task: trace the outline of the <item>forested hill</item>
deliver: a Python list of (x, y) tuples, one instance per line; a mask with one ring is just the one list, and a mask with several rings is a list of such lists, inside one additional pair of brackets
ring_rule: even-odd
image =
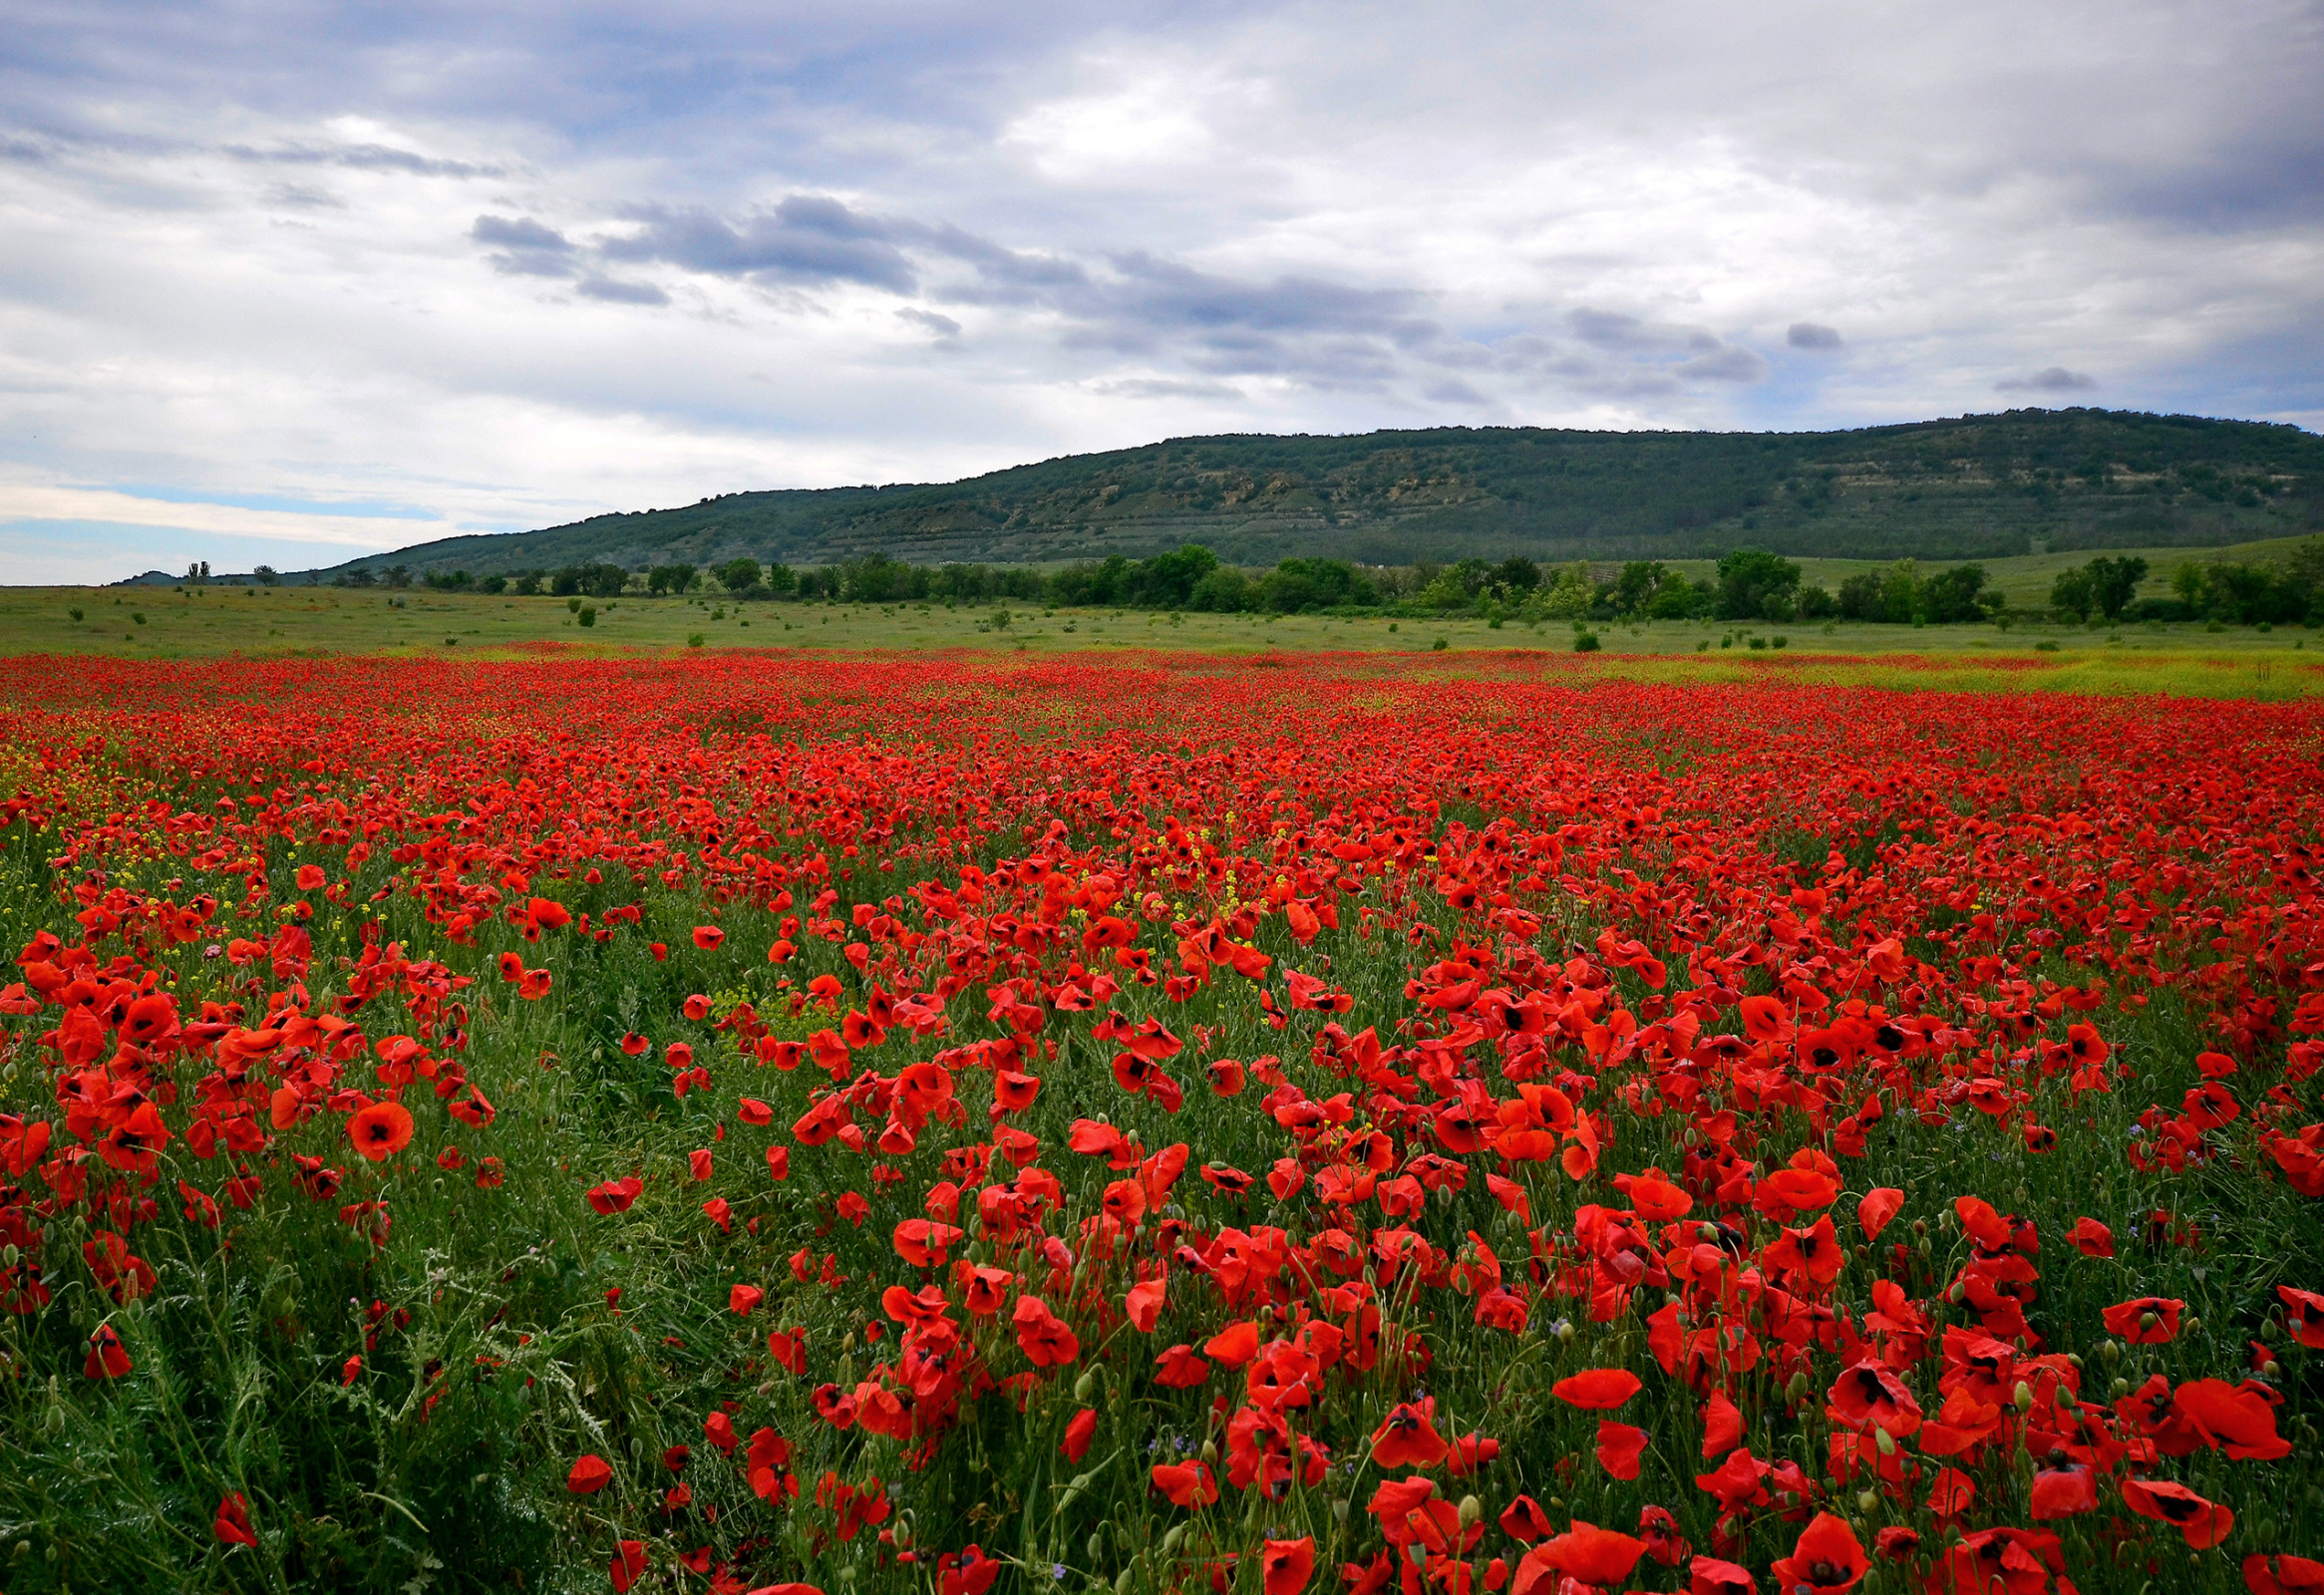
[(329, 568), (322, 577), (359, 565), (490, 574), (593, 562), (713, 564), (743, 554), (800, 567), (877, 552), (914, 563), (1026, 563), (1152, 552), (1199, 541), (1233, 564), (1271, 564), (1284, 556), (1326, 555), (1384, 564), (1519, 553), (1542, 559), (1704, 556), (1749, 544), (1792, 555), (1960, 559), (2087, 547), (2212, 545), (2324, 529), (2324, 438), (2288, 426), (2076, 409), (2018, 412), (1840, 432), (1792, 434), (1446, 429), (1344, 436), (1219, 436), (1054, 460), (946, 484), (742, 492), (671, 509), (609, 514), (524, 534), (451, 538)]

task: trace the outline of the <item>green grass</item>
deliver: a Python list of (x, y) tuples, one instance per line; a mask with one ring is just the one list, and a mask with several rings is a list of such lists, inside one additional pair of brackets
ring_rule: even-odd
[(0, 588), (0, 656), (54, 655), (166, 660), (341, 654), (502, 658), (548, 647), (584, 655), (666, 655), (738, 649), (859, 652), (965, 650), (983, 653), (1319, 652), (1440, 657), (1512, 652), (1545, 652), (1592, 676), (1667, 681), (1807, 680), (1818, 683), (1982, 691), (2158, 692), (2199, 697), (2304, 697), (2324, 693), (2324, 642), (2303, 628), (2206, 630), (2201, 624), (1893, 626), (1858, 623), (1593, 622), (1600, 652), (1575, 657), (1571, 623), (1300, 615), (1274, 617), (1113, 610), (775, 603), (743, 605), (649, 597), (598, 601), (595, 626), (582, 628), (563, 599), (333, 589), (203, 589)]

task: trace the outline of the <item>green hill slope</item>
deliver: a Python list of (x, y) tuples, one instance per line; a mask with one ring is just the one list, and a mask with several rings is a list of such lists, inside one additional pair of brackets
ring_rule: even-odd
[(914, 563), (1033, 563), (1152, 552), (1198, 540), (1230, 562), (1265, 565), (1290, 555), (1330, 555), (1379, 564), (1521, 552), (1535, 558), (1704, 557), (1747, 543), (1805, 557), (1963, 559), (2109, 547), (2205, 547), (2324, 529), (2324, 438), (2288, 426), (2076, 409), (2016, 412), (1842, 432), (1794, 434), (1608, 433), (1530, 429), (1445, 429), (1346, 436), (1221, 436), (1049, 461), (947, 484), (735, 493), (676, 509), (611, 514), (523, 534), (451, 538), (327, 568), (322, 578), (359, 565), (491, 574), (587, 562), (708, 564), (743, 554), (800, 567), (877, 552)]

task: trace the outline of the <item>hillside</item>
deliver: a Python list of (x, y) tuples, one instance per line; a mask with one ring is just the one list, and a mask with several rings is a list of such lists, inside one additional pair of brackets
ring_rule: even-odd
[(1288, 555), (1328, 555), (1384, 564), (1520, 552), (1538, 559), (1708, 556), (1747, 543), (1802, 557), (1962, 559), (2110, 547), (2209, 547), (2324, 528), (2324, 439), (2291, 426), (2077, 409), (2026, 411), (1839, 432), (1790, 434), (1624, 433), (1518, 429), (1444, 429), (1345, 436), (1217, 436), (1048, 461), (946, 484), (743, 492), (670, 509), (611, 514), (527, 533), (450, 538), (323, 569), (321, 579), (361, 566), (498, 573), (589, 562), (709, 564), (742, 554), (801, 567), (877, 552), (915, 563), (1040, 563), (1156, 551), (1198, 540), (1232, 563), (1268, 564)]

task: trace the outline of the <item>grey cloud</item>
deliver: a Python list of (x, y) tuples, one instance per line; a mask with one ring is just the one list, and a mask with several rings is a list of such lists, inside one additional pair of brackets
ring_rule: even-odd
[(574, 285), (575, 292), (592, 299), (613, 303), (660, 306), (669, 303), (668, 295), (660, 288), (651, 284), (620, 280), (590, 274)]
[(1691, 379), (1743, 383), (1757, 382), (1767, 374), (1767, 362), (1754, 351), (1740, 346), (1724, 345), (1675, 367), (1676, 375)]
[(1457, 404), (1475, 406), (1487, 405), (1494, 402), (1465, 381), (1451, 380), (1436, 385), (1426, 390), (1423, 396), (1434, 403)]
[(488, 214), (477, 217), (469, 234), (474, 241), (499, 251), (491, 257), (496, 269), (505, 274), (562, 277), (574, 273), (574, 245), (560, 233), (530, 218), (511, 218)]
[(1812, 322), (1797, 322), (1790, 326), (1787, 333), (1787, 342), (1792, 348), (1815, 351), (1827, 351), (1841, 348), (1843, 341), (1836, 329)]
[(504, 175), (505, 168), (497, 164), (484, 164), (428, 157), (412, 152), (379, 145), (367, 144), (335, 147), (284, 146), (266, 150), (236, 145), (224, 147), (224, 153), (236, 160), (251, 162), (291, 164), (325, 164), (355, 169), (394, 170), (422, 176), (484, 177)]
[(915, 291), (918, 277), (903, 252), (891, 241), (889, 224), (828, 198), (793, 194), (771, 210), (748, 216), (738, 227), (704, 209), (643, 212), (638, 232), (606, 241), (600, 248), (608, 258), (631, 261), (659, 261), (701, 273), (767, 282), (806, 284), (852, 282), (904, 294)]
[(2091, 376), (2059, 366), (2052, 366), (2036, 372), (2029, 376), (2003, 379), (1995, 384), (1996, 391), (2004, 392), (2064, 392), (2093, 389), (2098, 385)]
[(1589, 343), (1610, 347), (1626, 347), (1642, 342), (1643, 323), (1637, 318), (1629, 315), (1578, 307), (1567, 314), (1567, 322), (1574, 335)]
[(962, 330), (962, 324), (947, 316), (913, 307), (906, 307), (895, 312), (898, 318), (945, 338), (956, 337)]

